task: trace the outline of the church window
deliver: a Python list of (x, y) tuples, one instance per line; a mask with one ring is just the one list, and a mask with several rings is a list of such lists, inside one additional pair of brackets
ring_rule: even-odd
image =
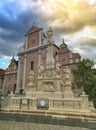
[(62, 57), (62, 62), (65, 62), (66, 61), (66, 57)]
[(17, 80), (17, 76), (15, 74), (14, 79), (15, 80)]
[(72, 58), (72, 52), (70, 52), (70, 58)]
[(73, 59), (70, 59), (70, 63), (73, 63)]
[(79, 58), (76, 58), (76, 63), (80, 62), (79, 61)]
[(10, 82), (10, 78), (9, 76), (9, 80)]
[(31, 65), (31, 70), (34, 70), (34, 62), (32, 60)]

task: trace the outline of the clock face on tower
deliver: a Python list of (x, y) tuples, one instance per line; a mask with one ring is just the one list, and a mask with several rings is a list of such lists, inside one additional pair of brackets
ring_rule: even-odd
[(35, 41), (35, 39), (32, 39), (31, 43), (33, 44)]

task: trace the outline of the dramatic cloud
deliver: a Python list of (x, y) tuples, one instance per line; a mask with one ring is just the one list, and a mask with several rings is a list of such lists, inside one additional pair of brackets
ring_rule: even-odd
[(0, 58), (7, 56), (9, 57), (18, 52), (19, 47), (23, 44), (24, 40), (24, 35), (33, 24), (34, 23), (38, 26), (46, 29), (49, 27), (47, 26), (52, 26), (54, 30), (54, 38), (56, 41), (57, 45), (59, 45), (61, 41), (62, 38), (64, 38), (69, 47), (74, 51), (76, 51), (80, 53), (82, 57), (88, 58), (88, 57), (93, 59), (96, 60), (95, 56), (96, 54), (95, 52), (96, 48), (96, 0), (45, 0), (18, 0), (20, 1), (14, 0), (0, 0)]
[(80, 39), (82, 38), (78, 39), (80, 38), (76, 39), (74, 38), (67, 42), (69, 46), (70, 49), (74, 52), (79, 52), (80, 53), (82, 58), (89, 58), (95, 60), (96, 58), (96, 39), (90, 38), (85, 37), (87, 38), (82, 37), (84, 38)]

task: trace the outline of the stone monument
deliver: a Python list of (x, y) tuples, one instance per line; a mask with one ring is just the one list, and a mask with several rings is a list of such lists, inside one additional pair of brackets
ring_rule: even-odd
[[(33, 71), (30, 71), (28, 80), (29, 80), (28, 84), (26, 87), (26, 96), (24, 97), (11, 97), (11, 102), (8, 107), (10, 108), (10, 106), (14, 109), (18, 108), (19, 109), (27, 109), (27, 105), (28, 107), (28, 109), (33, 110), (45, 110), (45, 109), (49, 111), (56, 111), (60, 110), (65, 111), (89, 111), (89, 106), (88, 97), (86, 94), (82, 94), (79, 98), (74, 98), (73, 93), (71, 89), (71, 72), (69, 68), (67, 67), (63, 70), (65, 75), (64, 76), (65, 82), (62, 81), (60, 70), (60, 64), (58, 61), (55, 66), (53, 55), (53, 46), (54, 42), (53, 37), (53, 33), (52, 28), (50, 28), (48, 29), (47, 38), (46, 37), (48, 44), (46, 55), (46, 65), (45, 69), (42, 63), (41, 52), (39, 49), (38, 62), (38, 77), (39, 78), (35, 79)], [(20, 107), (21, 106), (23, 107)]]

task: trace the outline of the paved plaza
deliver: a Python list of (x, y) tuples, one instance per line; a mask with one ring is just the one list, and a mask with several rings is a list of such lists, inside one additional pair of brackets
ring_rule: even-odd
[(0, 119), (0, 130), (90, 130), (88, 128), (84, 128), (72, 127), (65, 126), (53, 125), (39, 124), (34, 123), (22, 122), (8, 121), (1, 121)]

